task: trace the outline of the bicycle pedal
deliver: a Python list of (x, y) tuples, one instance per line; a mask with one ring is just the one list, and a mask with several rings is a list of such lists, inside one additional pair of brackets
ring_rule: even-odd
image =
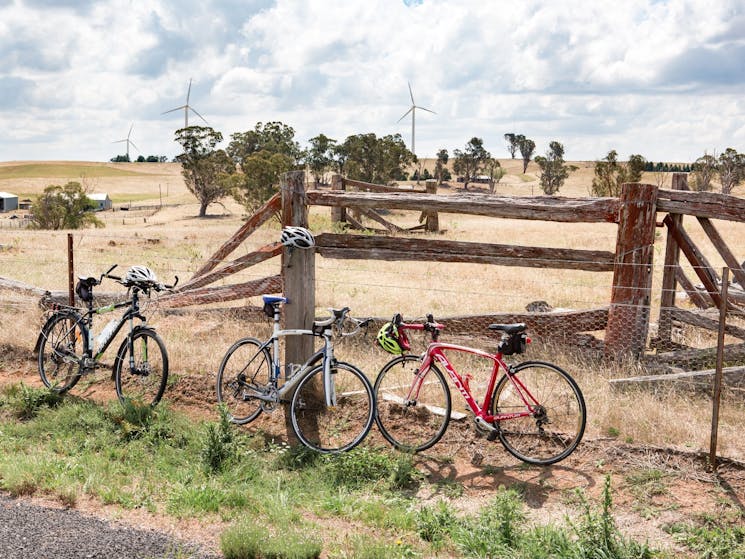
[(497, 438), (498, 434), (496, 430), (489, 432), (486, 437), (487, 440), (491, 442), (495, 441)]

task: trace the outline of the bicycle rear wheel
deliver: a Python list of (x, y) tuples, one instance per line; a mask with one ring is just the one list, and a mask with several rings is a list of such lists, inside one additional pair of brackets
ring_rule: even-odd
[(271, 358), (269, 352), (257, 338), (245, 338), (237, 341), (230, 347), (221, 362), (217, 375), (216, 384), (217, 402), (226, 406), (231, 422), (238, 424), (246, 424), (255, 419), (262, 411), (262, 400), (256, 397), (264, 394), (270, 385), (271, 371)]
[(41, 379), (45, 386), (58, 393), (64, 393), (71, 389), (79, 381), (81, 374), (81, 361), (88, 352), (88, 331), (81, 316), (76, 313), (67, 312), (53, 314), (42, 329), (39, 339), (38, 367)]
[(336, 401), (335, 405), (327, 406), (325, 393), (323, 387), (324, 373), (322, 364), (312, 369), (300, 380), (291, 400), (291, 416), (293, 429), (299, 440), (306, 446), (319, 452), (328, 453), (336, 453), (350, 450), (359, 444), (370, 431), (374, 416), (374, 401), (372, 387), (363, 372), (348, 363), (337, 362), (331, 365), (331, 379)]
[(451, 405), (450, 392), (443, 375), (437, 367), (431, 364), (417, 394), (412, 395), (412, 399), (407, 401), (408, 394), (422, 361), (419, 356), (405, 355), (392, 359), (381, 369), (374, 386), (376, 402), (376, 423), (383, 436), (398, 449), (413, 452), (424, 450), (438, 442), (446, 430), (450, 419)]
[(533, 408), (533, 414), (523, 417), (497, 422), (499, 438), (507, 451), (517, 458), (527, 463), (543, 465), (553, 464), (565, 458), (574, 451), (582, 438), (586, 422), (586, 409), (583, 396), (577, 384), (564, 370), (553, 364), (537, 361), (520, 363), (513, 369), (513, 377), (526, 389), (518, 391), (508, 375), (502, 376), (495, 388), (492, 403), (492, 413), (519, 413), (526, 410), (526, 404), (520, 392), (528, 392), (528, 401)]
[(122, 404), (129, 403), (154, 406), (158, 404), (165, 390), (168, 376), (168, 357), (164, 343), (154, 330), (148, 329), (136, 329), (132, 337), (132, 352), (131, 356), (129, 338), (125, 339), (118, 351), (114, 366), (115, 381), (117, 396)]

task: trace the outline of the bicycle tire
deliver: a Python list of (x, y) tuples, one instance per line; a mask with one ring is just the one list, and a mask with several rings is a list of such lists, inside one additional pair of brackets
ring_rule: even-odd
[(147, 328), (136, 328), (132, 335), (132, 345), (134, 353), (134, 367), (130, 366), (129, 353), (130, 349), (129, 336), (123, 342), (118, 351), (114, 366), (114, 373), (117, 396), (122, 404), (148, 405), (152, 407), (158, 404), (164, 393), (167, 384), (169, 363), (168, 356), (164, 342), (154, 330)]
[(368, 434), (372, 426), (375, 408), (372, 386), (363, 372), (354, 366), (344, 362), (334, 362), (330, 368), (336, 397), (336, 406), (327, 406), (323, 387), (324, 369), (322, 364), (308, 371), (298, 383), (291, 400), (291, 417), (294, 433), (305, 446), (322, 453), (338, 453), (350, 450), (359, 444)]
[[(507, 451), (515, 457), (529, 464), (548, 465), (558, 462), (571, 454), (582, 439), (586, 422), (586, 408), (584, 398), (578, 385), (566, 371), (551, 363), (539, 361), (527, 361), (516, 366), (512, 372), (538, 402), (537, 413), (519, 418), (495, 422), (500, 440)], [(525, 411), (526, 405), (506, 374), (496, 384), (492, 401), (492, 414)]]
[(231, 421), (236, 424), (246, 424), (254, 420), (262, 411), (262, 400), (250, 395), (264, 393), (270, 385), (271, 371), (271, 356), (268, 350), (257, 338), (244, 338), (235, 342), (228, 350), (222, 360), (216, 377), (216, 393), (218, 403), (226, 406)]
[(405, 355), (393, 359), (383, 366), (376, 379), (374, 387), (376, 402), (376, 422), (381, 434), (395, 447), (406, 452), (418, 452), (431, 447), (441, 439), (449, 425), (451, 409), (451, 395), (444, 376), (436, 366), (432, 363), (414, 404), (406, 404), (405, 400), (421, 363), (421, 356)]
[(46, 387), (55, 392), (62, 394), (72, 389), (81, 377), (81, 361), (88, 352), (88, 330), (81, 316), (77, 313), (69, 311), (55, 313), (47, 321), (39, 335), (38, 348), (38, 367), (41, 380)]

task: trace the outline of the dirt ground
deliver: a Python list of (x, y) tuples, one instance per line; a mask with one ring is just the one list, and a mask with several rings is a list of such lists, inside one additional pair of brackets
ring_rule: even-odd
[[(705, 513), (742, 521), (745, 516), (745, 464), (721, 459), (716, 472), (707, 468), (705, 456), (671, 449), (624, 444), (609, 438), (586, 438), (572, 455), (560, 463), (549, 467), (529, 467), (512, 458), (497, 442), (487, 443), (469, 423), (453, 422), (443, 440), (430, 450), (417, 456), (417, 468), (426, 476), (428, 483), (423, 484), (419, 496), (424, 505), (446, 497), (453, 507), (464, 512), (472, 512), (486, 504), (500, 487), (516, 487), (524, 494), (531, 518), (538, 523), (561, 522), (577, 505), (576, 489), (582, 489), (593, 501), (602, 494), (606, 476), (610, 476), (613, 492), (613, 511), (618, 526), (627, 537), (650, 542), (654, 547), (675, 550), (677, 546), (663, 528), (671, 523), (693, 521)], [(82, 495), (74, 506), (86, 514), (121, 521), (134, 526), (158, 529), (178, 538), (199, 543), (217, 550), (219, 534), (224, 527), (217, 517), (210, 519), (178, 519), (104, 505)], [(174, 408), (197, 418), (214, 418), (213, 386), (204, 379), (188, 377), (180, 378), (177, 389), (170, 390), (169, 401)], [(35, 361), (29, 348), (5, 344), (0, 347), (0, 386), (21, 382), (31, 385), (40, 385)], [(283, 414), (263, 415), (246, 429), (260, 429), (284, 440)], [(114, 390), (108, 381), (102, 381), (99, 387), (90, 389), (83, 397), (104, 401), (115, 398)], [(366, 444), (385, 446), (385, 442), (374, 428)], [(60, 507), (59, 503), (34, 498), (34, 502)], [(340, 530), (340, 519), (334, 519), (335, 529)], [(331, 520), (313, 519), (321, 525)], [(447, 489), (460, 486), (455, 494)]]

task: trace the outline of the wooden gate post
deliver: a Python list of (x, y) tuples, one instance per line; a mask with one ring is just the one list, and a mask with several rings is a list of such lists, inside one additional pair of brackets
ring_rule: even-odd
[[(665, 257), (661, 290), (660, 313), (658, 332), (658, 337), (655, 343), (658, 350), (667, 350), (672, 348), (671, 340), (672, 326), (672, 310), (675, 305), (675, 293), (677, 284), (676, 277), (679, 261), (680, 249), (671, 231), (668, 228), (665, 251)], [(687, 173), (673, 173), (672, 178), (672, 189), (688, 191)], [(683, 216), (680, 214), (670, 214), (670, 217), (676, 225), (681, 225)]]
[(652, 279), (652, 267), (656, 220), (656, 204), (658, 189), (655, 185), (632, 183), (622, 184), (622, 191), (620, 201), (619, 222), (610, 309), (605, 339), (605, 357), (617, 358), (628, 356), (638, 357), (645, 348), (649, 322)]
[[(346, 222), (346, 209), (341, 206), (333, 206), (331, 209), (331, 219), (333, 224)], [(343, 192), (345, 188), (342, 175), (334, 174), (331, 179), (331, 190), (334, 191)]]
[[(425, 230), (428, 232), (439, 232), (439, 222), (438, 213), (435, 211), (425, 212)], [(429, 179), (425, 181), (426, 190), (427, 194), (437, 194), (437, 181), (433, 179)]]
[[(291, 329), (310, 329), (315, 317), (315, 269), (314, 265), (315, 249), (302, 249), (284, 248), (282, 255), (282, 273), (284, 289), (284, 296), (289, 300), (284, 310), (285, 326)], [(305, 201), (305, 175), (303, 171), (292, 171), (281, 176), (280, 183), (282, 205), (281, 216), (282, 226), (293, 226), (308, 227), (308, 210)], [(285, 342), (285, 364), (302, 364), (313, 352), (313, 340), (311, 336), (287, 336)]]

